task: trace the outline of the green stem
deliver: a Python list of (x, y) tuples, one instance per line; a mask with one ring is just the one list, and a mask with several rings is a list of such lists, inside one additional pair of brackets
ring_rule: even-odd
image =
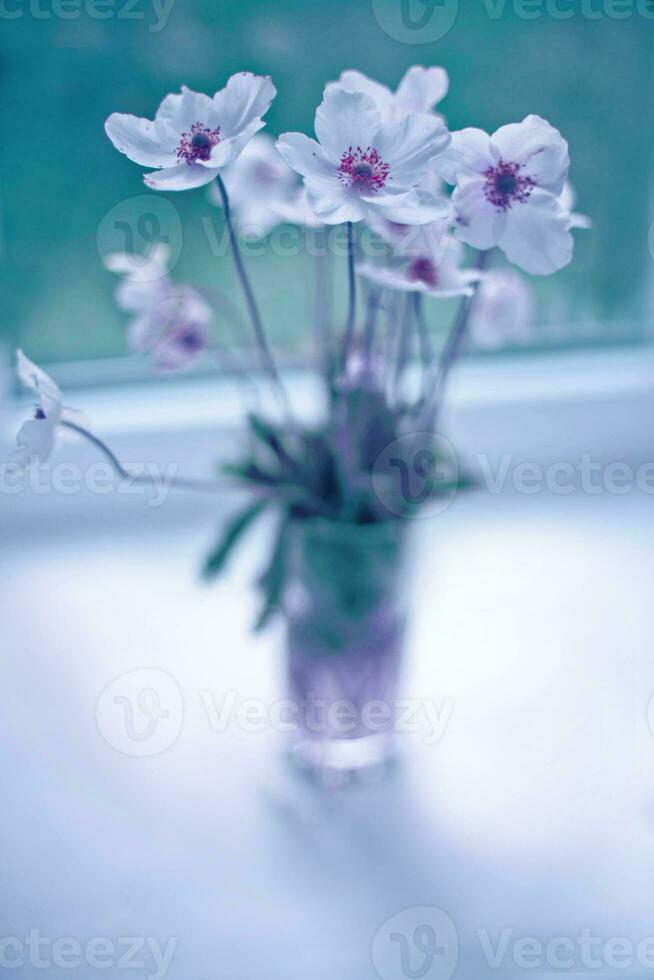
[(245, 298), (260, 354), (263, 370), (267, 372), (280, 395), (284, 405), (288, 406), (287, 396), (282, 384), (273, 358), (267, 342), (261, 317), (251, 284), (244, 265), (232, 219), (228, 194), (220, 174), (217, 174), (216, 181), (221, 199), (233, 257), (236, 269)]
[(75, 423), (61, 420), (60, 425), (76, 433), (92, 444), (109, 462), (116, 472), (121, 478), (129, 480), (136, 484), (173, 486), (183, 489), (214, 492), (225, 489), (225, 483), (220, 481), (180, 478), (160, 478), (153, 476), (132, 473), (123, 466), (115, 454), (103, 441), (83, 427)]
[(348, 314), (343, 342), (341, 362), (341, 370), (345, 371), (350, 353), (353, 339), (356, 313), (356, 285), (354, 247), (354, 235), (352, 222), (347, 222), (348, 258), (348, 268), (349, 296)]

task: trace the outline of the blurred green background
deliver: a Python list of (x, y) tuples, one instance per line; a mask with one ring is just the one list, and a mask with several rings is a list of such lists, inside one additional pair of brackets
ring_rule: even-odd
[[(125, 318), (113, 304), (114, 279), (103, 267), (96, 240), (105, 216), (124, 201), (146, 194), (139, 167), (114, 151), (102, 127), (112, 110), (152, 117), (162, 96), (183, 84), (212, 93), (235, 71), (245, 69), (272, 75), (279, 93), (267, 117), (268, 131), (312, 130), (313, 114), (326, 81), (353, 66), (394, 87), (411, 63), (444, 65), (451, 77), (451, 90), (441, 107), (452, 130), (473, 124), (490, 130), (534, 111), (558, 126), (570, 144), (579, 209), (593, 217), (594, 231), (578, 233), (574, 265), (557, 276), (537, 282), (540, 321), (559, 324), (554, 342), (576, 344), (642, 340), (648, 336), (652, 259), (648, 245), (650, 179), (652, 172), (652, 66), (654, 21), (637, 13), (619, 20), (602, 12), (602, 0), (594, 0), (599, 16), (591, 19), (570, 2), (574, 17), (524, 19), (510, 2), (499, 6), (463, 0), (450, 32), (431, 44), (408, 44), (393, 39), (381, 28), (369, 0), (176, 0), (162, 29), (150, 0), (104, 0), (102, 20), (75, 0), (5, 0), (0, 17), (2, 144), (2, 339), (45, 361), (114, 357), (125, 353)], [(285, 258), (266, 252), (247, 261), (276, 346), (297, 352), (305, 350), (311, 312), (311, 271), (308, 258)], [(206, 229), (207, 220), (220, 235), (220, 213), (207, 204), (205, 190), (165, 195), (179, 214), (184, 242), (174, 276), (223, 289), (238, 302), (229, 256), (212, 256)], [(449, 310), (430, 304), (430, 315), (437, 324)]]

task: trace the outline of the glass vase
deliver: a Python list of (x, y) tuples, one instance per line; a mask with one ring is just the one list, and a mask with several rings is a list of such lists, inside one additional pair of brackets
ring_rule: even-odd
[(406, 554), (407, 522), (399, 520), (367, 525), (321, 520), (297, 521), (291, 528), (289, 555), (289, 575), (284, 604), (287, 632), (287, 670), (289, 695), (297, 721), (291, 753), (298, 765), (315, 772), (352, 773), (372, 767), (384, 767), (393, 755), (396, 706), (406, 620)]

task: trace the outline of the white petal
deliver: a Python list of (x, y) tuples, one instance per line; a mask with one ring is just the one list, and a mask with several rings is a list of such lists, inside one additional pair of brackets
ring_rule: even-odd
[(508, 259), (527, 272), (536, 275), (546, 275), (556, 272), (568, 264), (572, 258), (573, 241), (569, 228), (569, 217), (555, 196), (537, 188), (533, 191), (525, 204), (512, 207), (507, 214), (506, 226), (498, 242)]
[(45, 462), (51, 454), (55, 446), (56, 432), (56, 421), (45, 419), (33, 419), (26, 422), (21, 426), (16, 439), (17, 448), (11, 456), (10, 461), (23, 468), (35, 462)]
[(318, 218), (310, 204), (306, 192), (306, 188), (303, 188), (299, 193), (288, 201), (280, 201), (275, 204), (275, 210), (281, 220), (285, 222), (311, 228), (317, 228), (322, 226), (323, 222)]
[(531, 115), (520, 123), (506, 125), (495, 132), (491, 138), (491, 146), (505, 162), (520, 163), (523, 169), (523, 175), (531, 176), (539, 186), (557, 195), (562, 193), (569, 169), (570, 163), (567, 143), (556, 129), (539, 116)]
[(49, 375), (25, 356), (19, 348), (16, 353), (17, 361), (17, 372), (19, 379), (23, 385), (37, 393), (39, 397), (40, 406), (49, 419), (58, 420), (61, 414), (62, 398), (61, 390)]
[(376, 147), (382, 158), (390, 167), (390, 179), (396, 184), (405, 187), (415, 186), (425, 175), (427, 167), (431, 160), (446, 149), (450, 142), (450, 135), (442, 121), (438, 118), (424, 115), (410, 115), (399, 123), (387, 123), (382, 127), (376, 143)]
[(212, 101), (206, 94), (193, 91), (184, 86), (180, 93), (169, 94), (163, 100), (156, 113), (155, 124), (162, 134), (169, 133), (178, 141), (182, 133), (188, 132), (193, 124), (199, 122), (206, 125), (211, 111)]
[(225, 167), (233, 163), (247, 146), (256, 133), (266, 124), (258, 118), (235, 136), (220, 141), (212, 148), (210, 158), (206, 161), (198, 159), (196, 163), (201, 166), (214, 170), (220, 167)]
[(171, 249), (169, 245), (163, 242), (155, 242), (146, 254), (122, 252), (111, 253), (104, 258), (104, 265), (110, 271), (116, 274), (125, 276), (128, 281), (142, 283), (153, 282), (162, 278), (166, 275), (169, 265)]
[(419, 292), (438, 298), (447, 298), (464, 295), (471, 295), (473, 291), (472, 286), (466, 281), (456, 282), (450, 281), (432, 286), (420, 280), (410, 278), (408, 274), (408, 267), (396, 267), (381, 265), (363, 264), (357, 266), (357, 273), (382, 286), (406, 292)]
[(146, 119), (127, 114), (113, 113), (105, 122), (105, 130), (115, 148), (135, 162), (143, 166), (160, 168), (172, 165), (176, 162), (175, 145), (173, 139), (163, 140), (154, 123)]
[(308, 202), (315, 213), (323, 224), (336, 224), (349, 221), (356, 222), (364, 219), (366, 211), (357, 194), (349, 192), (336, 181), (332, 182), (321, 178), (307, 177), (305, 181)]
[(215, 178), (218, 172), (217, 168), (212, 170), (197, 164), (188, 164), (184, 162), (176, 166), (145, 174), (144, 181), (147, 186), (155, 190), (168, 191), (180, 191), (199, 187), (207, 184)]
[(266, 113), (276, 95), (276, 89), (270, 77), (257, 75), (247, 72), (242, 72), (232, 76), (224, 89), (214, 95), (208, 120), (212, 126), (220, 126), (222, 139), (236, 136), (256, 122)]
[(342, 72), (339, 81), (340, 86), (350, 91), (363, 93), (371, 98), (380, 112), (382, 118), (390, 115), (393, 107), (394, 97), (390, 89), (386, 86), (369, 78), (361, 72), (356, 70), (347, 70)]
[(450, 184), (454, 184), (461, 178), (481, 174), (489, 167), (494, 165), (496, 161), (492, 154), (489, 135), (480, 129), (469, 128), (452, 133), (451, 143), (444, 153), (437, 157), (434, 166), (443, 180)]
[(303, 176), (330, 177), (337, 179), (338, 167), (326, 159), (321, 145), (303, 134), (297, 133), (285, 133), (279, 139), (276, 146), (282, 157), (290, 167)]
[(421, 66), (413, 66), (407, 72), (398, 86), (395, 99), (397, 112), (406, 113), (429, 113), (447, 94), (449, 86), (449, 79), (446, 71), (440, 67), (425, 68)]
[(369, 217), (373, 220), (377, 217), (396, 223), (410, 225), (421, 225), (433, 222), (442, 216), (443, 212), (441, 204), (434, 199), (424, 199), (414, 190), (401, 193), (386, 193), (386, 187), (383, 192), (373, 195), (361, 196), (361, 200), (366, 206)]
[(343, 155), (350, 147), (354, 148), (358, 146), (364, 149), (374, 144), (381, 122), (380, 115), (372, 99), (360, 92), (351, 92), (335, 84), (329, 84), (325, 90), (323, 100), (316, 113), (315, 120), (315, 132), (327, 158), (338, 165)]
[(452, 205), (455, 216), (455, 233), (457, 238), (479, 249), (486, 250), (498, 244), (507, 222), (506, 212), (499, 212), (485, 197), (485, 180), (481, 178), (466, 178), (459, 183), (452, 197)]

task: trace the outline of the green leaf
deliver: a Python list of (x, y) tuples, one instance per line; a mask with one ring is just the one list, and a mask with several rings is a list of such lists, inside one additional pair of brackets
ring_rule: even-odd
[(211, 580), (221, 573), (233, 549), (248, 528), (264, 510), (267, 505), (268, 501), (257, 501), (238, 513), (226, 526), (220, 541), (212, 553), (208, 556), (203, 569), (203, 578)]
[(288, 541), (288, 519), (285, 514), (281, 519), (273, 549), (270, 565), (259, 581), (259, 585), (264, 595), (264, 604), (255, 625), (255, 631), (260, 632), (266, 627), (272, 615), (280, 609), (286, 580)]

